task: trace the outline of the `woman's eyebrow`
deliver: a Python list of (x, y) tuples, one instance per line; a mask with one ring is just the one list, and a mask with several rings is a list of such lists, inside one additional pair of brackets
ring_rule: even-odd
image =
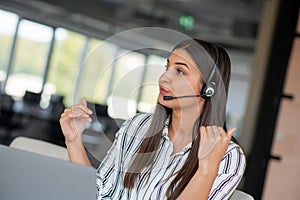
[[(190, 69), (186, 63), (179, 62), (175, 62), (175, 65), (182, 65), (186, 67), (186, 68), (190, 70)], [(170, 62), (168, 58), (167, 61), (168, 65)]]
[(188, 69), (189, 69), (188, 65), (184, 63), (180, 62), (175, 62), (176, 65), (182, 65), (186, 67)]

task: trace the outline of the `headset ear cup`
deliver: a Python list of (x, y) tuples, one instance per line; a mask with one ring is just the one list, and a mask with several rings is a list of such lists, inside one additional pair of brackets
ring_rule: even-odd
[(205, 84), (202, 88), (201, 93), (201, 97), (204, 99), (208, 99), (214, 95), (214, 88), (210, 86), (208, 86)]

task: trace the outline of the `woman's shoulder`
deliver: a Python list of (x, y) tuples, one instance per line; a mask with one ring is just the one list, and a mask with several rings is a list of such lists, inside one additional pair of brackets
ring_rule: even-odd
[(221, 161), (219, 170), (219, 174), (233, 174), (238, 175), (236, 174), (242, 175), (245, 169), (246, 165), (246, 158), (245, 154), (243, 150), (239, 144), (232, 141), (230, 141), (226, 152)]
[(123, 123), (128, 126), (128, 125), (137, 126), (141, 126), (150, 121), (151, 121), (152, 115), (151, 113), (137, 113), (135, 114)]
[(237, 142), (231, 141), (230, 142), (228, 146), (227, 150), (223, 158), (224, 160), (224, 158), (236, 160), (242, 160), (244, 161), (246, 159), (244, 150), (243, 149)]
[(235, 151), (239, 154), (244, 154), (244, 150), (242, 148), (237, 142), (231, 141), (230, 141), (228, 146), (227, 151), (226, 153)]
[(149, 126), (152, 118), (152, 114), (150, 113), (137, 113), (131, 117), (124, 122), (120, 128), (118, 135), (120, 134), (126, 137), (129, 136), (137, 136), (137, 134), (141, 136), (142, 135), (144, 135), (141, 133), (145, 133)]
[(231, 141), (230, 142), (228, 146), (227, 150), (222, 160), (223, 163), (227, 163), (226, 164), (228, 168), (228, 165), (231, 165), (232, 170), (237, 167), (238, 168), (242, 166), (242, 168), (244, 168), (246, 164), (246, 157), (243, 149), (238, 143)]

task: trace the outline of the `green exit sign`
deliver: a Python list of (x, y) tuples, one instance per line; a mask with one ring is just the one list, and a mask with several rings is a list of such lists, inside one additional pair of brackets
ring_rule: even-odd
[(194, 22), (194, 17), (190, 15), (186, 14), (181, 14), (179, 17), (179, 26), (184, 29), (187, 30), (191, 30), (194, 28), (195, 20)]

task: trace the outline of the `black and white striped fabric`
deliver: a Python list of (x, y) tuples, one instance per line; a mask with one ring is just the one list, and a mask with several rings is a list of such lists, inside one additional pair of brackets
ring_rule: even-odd
[[(97, 170), (97, 199), (119, 199), (142, 200), (154, 199), (152, 200), (166, 199), (166, 190), (174, 178), (174, 174), (181, 168), (186, 160), (192, 144), (189, 144), (178, 153), (172, 155), (173, 149), (173, 145), (168, 136), (167, 122), (162, 134), (161, 142), (152, 166), (144, 169), (132, 190), (124, 189), (123, 184), (124, 176), (135, 156), (138, 156), (137, 153), (146, 132), (150, 124), (152, 115), (150, 114), (137, 114), (125, 122), (117, 133), (115, 140), (107, 155)], [(237, 144), (231, 142), (227, 150), (226, 154), (221, 162), (218, 175), (214, 183), (208, 199), (228, 199), (235, 189), (242, 178), (245, 168), (245, 157), (243, 152)]]

